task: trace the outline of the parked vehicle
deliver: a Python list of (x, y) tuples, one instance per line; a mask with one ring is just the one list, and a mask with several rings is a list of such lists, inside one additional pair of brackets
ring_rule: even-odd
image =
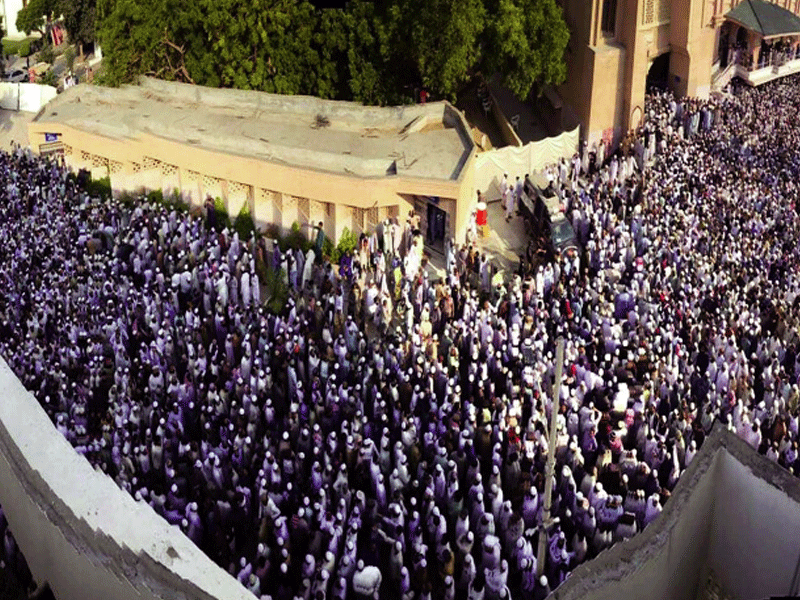
[(550, 239), (557, 254), (564, 254), (569, 257), (573, 257), (579, 250), (577, 237), (574, 229), (562, 212), (550, 219)]
[(564, 253), (570, 256), (579, 251), (577, 236), (571, 224), (561, 210), (561, 200), (554, 186), (541, 187), (526, 177), (523, 196), (521, 200), (520, 207), (525, 223), (526, 230), (530, 236), (535, 238), (542, 237), (546, 238), (554, 254), (558, 255)]
[(4, 74), (3, 81), (13, 83), (28, 82), (29, 78), (27, 71), (20, 69), (15, 70)]

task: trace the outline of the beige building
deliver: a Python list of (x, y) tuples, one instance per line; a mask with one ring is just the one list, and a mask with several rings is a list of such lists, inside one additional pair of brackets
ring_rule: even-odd
[[(568, 79), (560, 88), (561, 95), (573, 108), (582, 125), (581, 137), (591, 144), (602, 138), (616, 144), (625, 132), (638, 126), (642, 118), (647, 79), (665, 84), (680, 96), (708, 97), (714, 85), (719, 86), (736, 74), (754, 85), (800, 70), (800, 62), (795, 62), (800, 23), (794, 13), (800, 13), (800, 0), (780, 0), (776, 3), (759, 0), (560, 0), (571, 35), (567, 51)], [(740, 64), (728, 69), (734, 52)]]
[(30, 147), (36, 152), (63, 152), (66, 162), (75, 169), (88, 168), (94, 177), (109, 176), (114, 193), (144, 189), (163, 189), (166, 196), (176, 190), (189, 204), (200, 205), (209, 197), (223, 199), (232, 218), (246, 205), (259, 226), (274, 223), (288, 229), (295, 221), (301, 225), (323, 223), (326, 234), (336, 240), (345, 228), (358, 233), (369, 230), (389, 216), (404, 219), (412, 208), (421, 216), (422, 231), (435, 248), (448, 236), (463, 240), (475, 201), (473, 160), (476, 148), (462, 114), (446, 102), (388, 108), (366, 107), (352, 103), (326, 101), (315, 98), (218, 89), (145, 79), (139, 85), (113, 89), (82, 85), (70, 88), (45, 107), (28, 126)]

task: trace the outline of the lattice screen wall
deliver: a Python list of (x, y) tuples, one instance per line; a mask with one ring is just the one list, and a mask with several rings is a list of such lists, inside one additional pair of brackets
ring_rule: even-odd
[(366, 219), (367, 221), (366, 226), (368, 231), (375, 229), (379, 221), (379, 211), (377, 207), (373, 207), (366, 210)]
[(359, 234), (365, 230), (364, 226), (365, 222), (366, 215), (367, 209), (359, 208), (355, 207), (352, 208), (353, 220), (353, 226), (352, 231)]
[(243, 195), (246, 197), (249, 196), (249, 192), (250, 186), (242, 183), (233, 181), (228, 181), (228, 189), (230, 194)]
[(91, 162), (93, 167), (108, 167), (109, 161), (107, 158), (99, 155), (91, 155)]
[(202, 183), (205, 194), (209, 195), (213, 198), (222, 197), (223, 195), (221, 180), (215, 177), (207, 175), (202, 175)]
[(162, 164), (160, 160), (150, 157), (144, 157), (143, 162), (143, 168), (147, 170), (156, 169), (160, 169), (161, 165)]
[(274, 223), (281, 223), (276, 218), (276, 214), (280, 217), (280, 211), (275, 207), (274, 195), (272, 191), (261, 188), (255, 188), (253, 191), (253, 217), (256, 223), (259, 227)]
[(176, 165), (170, 165), (172, 164), (162, 162), (160, 165), (162, 175), (169, 176), (177, 174), (179, 169)]
[(328, 203), (320, 202), (322, 201), (309, 200), (309, 220), (313, 223), (317, 223), (324, 220), (327, 213), (325, 206)]
[(241, 182), (231, 181), (227, 181), (227, 207), (229, 214), (233, 217), (238, 214), (244, 206), (249, 213), (251, 211), (250, 200), (250, 186)]
[(300, 224), (304, 224), (309, 222), (310, 216), (310, 202), (308, 198), (297, 198), (298, 214), (297, 219)]
[(658, 22), (664, 22), (670, 20), (671, 16), (671, 0), (657, 0), (658, 9), (657, 14)]
[(643, 14), (643, 24), (647, 25), (652, 24), (655, 20), (655, 0), (645, 0)]
[(647, 25), (664, 22), (670, 20), (671, 14), (671, 0), (645, 0), (643, 14), (643, 24)]

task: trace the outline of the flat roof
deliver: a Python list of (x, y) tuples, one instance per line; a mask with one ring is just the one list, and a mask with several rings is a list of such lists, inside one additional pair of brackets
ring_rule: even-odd
[(220, 89), (142, 78), (139, 84), (113, 88), (83, 84), (70, 88), (49, 103), (33, 122), (60, 124), (115, 139), (134, 139), (147, 134), (208, 150), (278, 162), (292, 166), (363, 177), (381, 177), (395, 174), (439, 180), (457, 180), (474, 145), (465, 122), (458, 111), (447, 102), (391, 107), (368, 107), (355, 103), (330, 101), (304, 96), (290, 96), (251, 91)]

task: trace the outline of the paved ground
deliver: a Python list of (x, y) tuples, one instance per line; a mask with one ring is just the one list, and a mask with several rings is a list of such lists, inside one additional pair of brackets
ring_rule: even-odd
[(463, 111), (468, 122), (472, 127), (477, 129), (488, 137), (488, 146), (483, 147), (483, 150), (489, 150), (493, 148), (499, 148), (506, 145), (501, 132), (492, 115), (485, 113), (477, 95), (478, 81), (476, 80), (458, 95), (456, 106)]
[(0, 110), (0, 149), (8, 151), (14, 141), (23, 146), (28, 146), (27, 127), (27, 123), (31, 121), (35, 115), (34, 113)]
[(484, 237), (479, 237), (479, 246), (494, 257), (496, 266), (504, 271), (512, 273), (516, 270), (519, 262), (519, 254), (524, 256), (529, 240), (524, 228), (523, 218), (517, 215), (513, 216), (510, 222), (506, 222), (505, 213), (499, 200), (491, 201), (487, 204), (488, 218), (488, 234)]
[(533, 141), (538, 141), (549, 136), (546, 126), (542, 122), (541, 117), (531, 101), (520, 101), (509, 89), (499, 84), (499, 78), (495, 77), (488, 82), (491, 90), (507, 119), (511, 122), (514, 117), (518, 115), (519, 121), (516, 130), (523, 144)]

